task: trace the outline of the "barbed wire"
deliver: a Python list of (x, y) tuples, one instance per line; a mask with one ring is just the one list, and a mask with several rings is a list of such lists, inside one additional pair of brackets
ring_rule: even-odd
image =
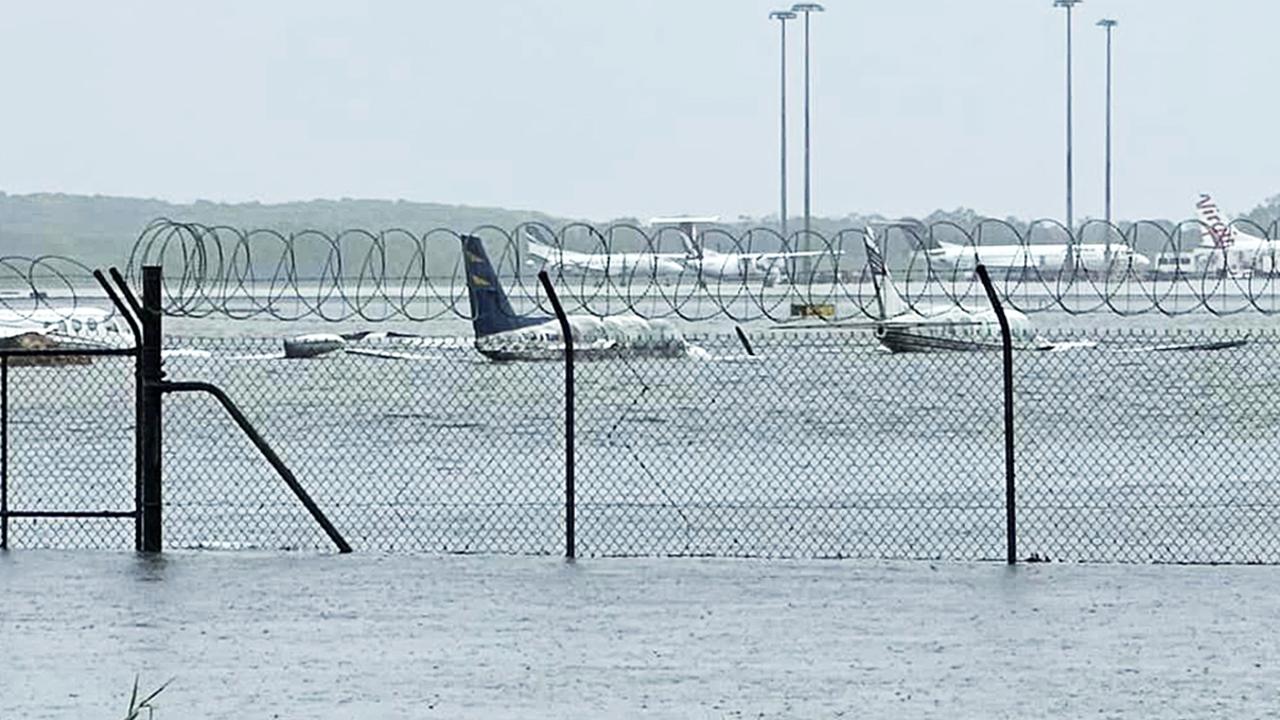
[[(1028, 224), (987, 218), (966, 226), (951, 221), (873, 223), (869, 228), (887, 260), (897, 289), (908, 309), (926, 315), (958, 306), (982, 307), (986, 302), (972, 268), (979, 258), (989, 266), (1005, 303), (1023, 312), (1109, 313), (1121, 315), (1210, 313), (1216, 315), (1280, 312), (1279, 232), (1243, 221), (1212, 229), (1196, 219), (1177, 223), (1145, 221), (1119, 226), (1090, 220), (1073, 235), (1053, 220)], [(536, 278), (537, 269), (548, 269), (569, 311), (597, 315), (634, 314), (645, 318), (787, 320), (797, 311), (839, 305), (841, 314), (874, 317), (878, 309), (863, 246), (867, 227), (852, 227), (831, 233), (797, 232), (785, 236), (773, 228), (704, 228), (691, 237), (680, 227), (574, 223), (558, 228), (527, 222), (509, 229), (488, 224), (469, 231), (483, 239), (507, 292), (519, 311), (551, 312)], [(440, 227), (421, 232), (400, 229), (343, 231), (251, 229), (159, 219), (150, 223), (133, 245), (125, 274), (136, 284), (143, 265), (163, 266), (165, 311), (174, 316), (382, 321), (470, 317), (458, 230)], [(49, 306), (51, 294), (78, 304), (84, 291), (72, 279), (90, 275), (86, 265), (66, 257), (0, 258), (0, 289), (16, 283), (31, 290), (0, 295), (0, 309), (21, 313)], [(1204, 238), (1232, 239), (1213, 247)]]
[(84, 280), (92, 277), (92, 271), (84, 263), (69, 257), (57, 255), (25, 256), (0, 256), (0, 319), (11, 322), (40, 317), (51, 318), (60, 313), (69, 314), (77, 308), (89, 305), (89, 297), (96, 295), (94, 291), (85, 289)]

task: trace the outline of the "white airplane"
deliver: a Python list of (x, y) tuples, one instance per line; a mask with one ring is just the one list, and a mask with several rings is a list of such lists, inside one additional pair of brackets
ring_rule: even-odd
[[(953, 304), (937, 311), (912, 309), (895, 288), (872, 228), (864, 230), (864, 245), (867, 255), (867, 263), (876, 296), (876, 317), (870, 321), (836, 322), (799, 326), (806, 329), (827, 328), (864, 328), (873, 330), (879, 343), (890, 352), (982, 351), (1000, 349), (1002, 345), (999, 323), (994, 310), (989, 308), (976, 310)], [(1027, 317), (1016, 309), (1005, 308), (1015, 349), (1058, 350), (1079, 347), (1092, 347), (1094, 343), (1051, 343), (1040, 337)]]
[(1280, 254), (1280, 242), (1275, 241), (1246, 232), (1223, 215), (1210, 195), (1202, 193), (1196, 204), (1197, 216), (1201, 226), (1201, 245), (1189, 254), (1181, 257), (1182, 262), (1190, 261), (1194, 271), (1215, 271), (1246, 276), (1253, 272), (1275, 275)]
[(121, 328), (114, 313), (101, 308), (48, 306), (31, 308), (14, 308), (0, 301), (0, 339), (15, 338), (19, 336), (33, 334), (47, 337), (54, 341), (72, 344), (104, 346), (122, 346), (132, 341), (132, 336)]
[(787, 261), (802, 258), (817, 258), (834, 254), (823, 250), (809, 251), (725, 253), (697, 245), (697, 224), (717, 222), (719, 217), (669, 217), (665, 218), (651, 218), (650, 226), (675, 226), (686, 249), (685, 264), (695, 273), (701, 282), (711, 279), (743, 282), (756, 278), (763, 279), (766, 285), (774, 284), (783, 278)]
[[(499, 361), (556, 360), (563, 357), (565, 345), (559, 322), (555, 317), (516, 315), (479, 238), (463, 234), (462, 243), (476, 349), (488, 358)], [(665, 320), (647, 320), (636, 317), (627, 318), (584, 316), (569, 316), (575, 357), (587, 359), (627, 356), (678, 357), (704, 355), (705, 351), (689, 344), (677, 327)]]
[[(960, 271), (972, 272), (980, 262), (995, 274), (1036, 272), (1047, 275), (1061, 273), (1072, 266), (1072, 254), (1076, 255), (1075, 264), (1086, 272), (1102, 272), (1107, 270), (1107, 245), (1102, 243), (1066, 244), (1038, 244), (970, 245), (939, 241), (923, 233), (912, 231), (909, 226), (904, 226), (917, 246), (917, 254), (922, 264), (936, 274)], [(1127, 270), (1142, 273), (1151, 267), (1151, 260), (1121, 242), (1110, 245), (1112, 271)]]
[(550, 271), (558, 270), (601, 275), (619, 279), (674, 277), (687, 272), (682, 262), (687, 256), (683, 253), (587, 253), (563, 249), (557, 246), (546, 230), (537, 225), (530, 224), (524, 227), (529, 253), (541, 261), (541, 267)]

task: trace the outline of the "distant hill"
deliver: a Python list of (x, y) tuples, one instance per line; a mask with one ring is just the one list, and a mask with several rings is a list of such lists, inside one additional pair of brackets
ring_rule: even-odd
[[(510, 228), (524, 222), (539, 221), (558, 228), (572, 220), (534, 211), (389, 200), (347, 199), (264, 204), (255, 202), (230, 204), (201, 201), (183, 205), (152, 199), (50, 193), (15, 195), (0, 192), (0, 256), (67, 255), (90, 266), (123, 265), (139, 234), (148, 223), (160, 217), (211, 225), (225, 225), (245, 229), (270, 229), (285, 233), (312, 228), (330, 234), (349, 229), (379, 230), (401, 228), (420, 234), (438, 226), (465, 231), (487, 224)], [(869, 221), (884, 220), (880, 215), (847, 215), (843, 217), (813, 217), (812, 228), (830, 238), (836, 231), (859, 227)], [(940, 210), (919, 219), (928, 223), (951, 222), (963, 228), (972, 227), (983, 217), (968, 208), (945, 211)], [(1280, 221), (1280, 194), (1241, 217), (1274, 232), (1274, 224)], [(722, 226), (731, 231), (777, 224), (777, 216), (726, 218)], [(1011, 226), (1024, 231), (1027, 222), (1007, 217)], [(801, 221), (794, 217), (789, 225), (792, 232), (801, 228)], [(997, 233), (987, 239), (991, 242), (1009, 241)], [(639, 224), (633, 217), (615, 221)], [(856, 246), (857, 239), (844, 238)]]
[(57, 254), (73, 257), (90, 266), (123, 265), (138, 235), (149, 222), (160, 217), (211, 225), (224, 224), (239, 228), (268, 228), (284, 232), (315, 228), (330, 233), (352, 228), (379, 229), (403, 228), (420, 233), (435, 227), (469, 229), (486, 223), (510, 228), (522, 222), (541, 221), (554, 226), (568, 221), (539, 212), (401, 201), (350, 199), (263, 204), (254, 202), (230, 204), (199, 201), (189, 204), (176, 204), (152, 199), (56, 194), (9, 195), (0, 191), (0, 256)]

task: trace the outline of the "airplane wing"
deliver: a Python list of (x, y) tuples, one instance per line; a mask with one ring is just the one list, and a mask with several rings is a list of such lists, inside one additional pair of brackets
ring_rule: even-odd
[(442, 360), (444, 357), (437, 355), (427, 355), (370, 348), (344, 348), (345, 354), (384, 359), (418, 361), (429, 361)]
[(1228, 349), (1243, 346), (1249, 342), (1249, 337), (1199, 343), (1171, 344), (1117, 349), (1116, 352), (1124, 352), (1128, 353), (1145, 352), (1192, 351), (1212, 351)]
[(783, 323), (773, 326), (770, 330), (802, 330), (825, 329), (865, 329), (892, 328), (931, 327), (965, 327), (990, 325), (990, 323), (981, 320), (965, 321), (934, 321), (927, 319), (918, 320), (902, 320), (880, 321), (872, 320), (793, 324)]
[(768, 253), (756, 253), (752, 255), (755, 259), (765, 260), (810, 257), (841, 255), (843, 250), (819, 250), (817, 251), (799, 251)]

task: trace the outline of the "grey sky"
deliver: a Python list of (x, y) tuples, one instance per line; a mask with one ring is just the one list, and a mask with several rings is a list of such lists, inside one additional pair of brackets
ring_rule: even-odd
[[(378, 197), (527, 208), (596, 219), (684, 212), (765, 215), (777, 209), (777, 27), (766, 14), (783, 3), (754, 0), (595, 2), (584, 0), (450, 2), (19, 2), (0, 12), (0, 191), (95, 193), (189, 199), (277, 201), (318, 197)], [(991, 215), (1061, 216), (1063, 203), (1063, 14), (1047, 0), (831, 0), (813, 23), (814, 213), (920, 214), (963, 205)], [(1260, 1), (1088, 0), (1076, 8), (1076, 216), (1102, 215), (1103, 31), (1093, 25), (1102, 16), (1116, 17), (1116, 214), (1121, 217), (1188, 216), (1196, 192), (1212, 190), (1226, 209), (1241, 211), (1280, 191), (1275, 99), (1267, 81), (1280, 65), (1280, 4)], [(800, 212), (800, 31), (790, 33), (791, 210)]]

